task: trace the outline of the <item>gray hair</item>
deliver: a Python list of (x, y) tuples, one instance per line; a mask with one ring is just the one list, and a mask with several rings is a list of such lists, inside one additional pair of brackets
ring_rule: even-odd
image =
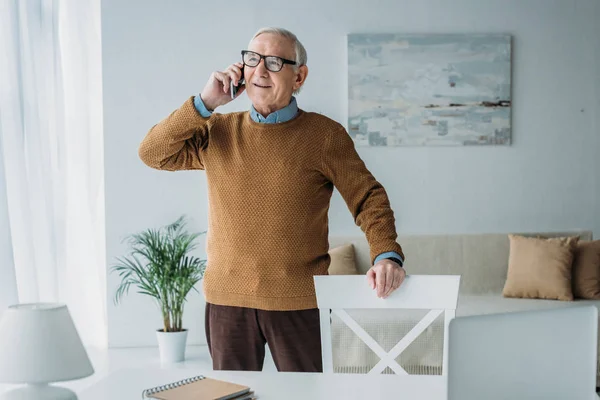
[[(301, 65), (306, 65), (307, 61), (307, 53), (305, 48), (301, 42), (300, 42), (295, 34), (288, 30), (282, 28), (272, 27), (265, 27), (258, 30), (250, 41), (250, 43), (257, 37), (262, 34), (269, 33), (278, 35), (283, 37), (291, 41), (294, 47), (295, 55), (295, 59), (296, 65), (293, 66), (296, 71)], [(301, 88), (298, 88), (293, 94), (299, 93)]]

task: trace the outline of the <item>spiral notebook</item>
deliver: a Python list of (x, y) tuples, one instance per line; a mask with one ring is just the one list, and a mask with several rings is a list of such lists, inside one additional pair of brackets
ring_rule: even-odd
[(241, 385), (230, 382), (214, 379), (200, 375), (194, 377), (144, 390), (142, 393), (142, 399), (173, 400), (245, 400), (254, 399), (253, 394), (248, 386)]

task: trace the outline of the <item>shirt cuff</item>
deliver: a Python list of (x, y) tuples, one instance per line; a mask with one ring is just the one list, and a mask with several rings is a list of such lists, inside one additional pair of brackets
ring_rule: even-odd
[(194, 98), (194, 103), (195, 107), (202, 117), (207, 118), (211, 116), (212, 112), (207, 109), (200, 96), (201, 95), (196, 95)]
[(386, 252), (379, 255), (375, 258), (374, 263), (375, 264), (381, 260), (384, 259), (397, 259), (393, 261), (399, 260), (401, 268), (403, 265), (404, 260), (398, 253), (391, 251), (393, 252)]

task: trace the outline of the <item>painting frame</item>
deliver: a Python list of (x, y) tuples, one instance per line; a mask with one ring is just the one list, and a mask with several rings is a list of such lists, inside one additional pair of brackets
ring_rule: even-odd
[(475, 146), (490, 145), (511, 146), (512, 139), (512, 35), (492, 33), (465, 34), (365, 33), (351, 33), (347, 35), (348, 59), (348, 130), (357, 146), (377, 147), (416, 146)]

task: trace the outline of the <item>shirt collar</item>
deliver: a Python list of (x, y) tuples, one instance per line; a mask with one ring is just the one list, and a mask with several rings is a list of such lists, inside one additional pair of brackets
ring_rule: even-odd
[(293, 95), (290, 103), (285, 107), (270, 114), (265, 118), (261, 114), (257, 112), (252, 104), (250, 112), (251, 113), (251, 117), (255, 122), (264, 123), (271, 123), (269, 124), (286, 122), (294, 118), (298, 112), (298, 108), (296, 100)]

